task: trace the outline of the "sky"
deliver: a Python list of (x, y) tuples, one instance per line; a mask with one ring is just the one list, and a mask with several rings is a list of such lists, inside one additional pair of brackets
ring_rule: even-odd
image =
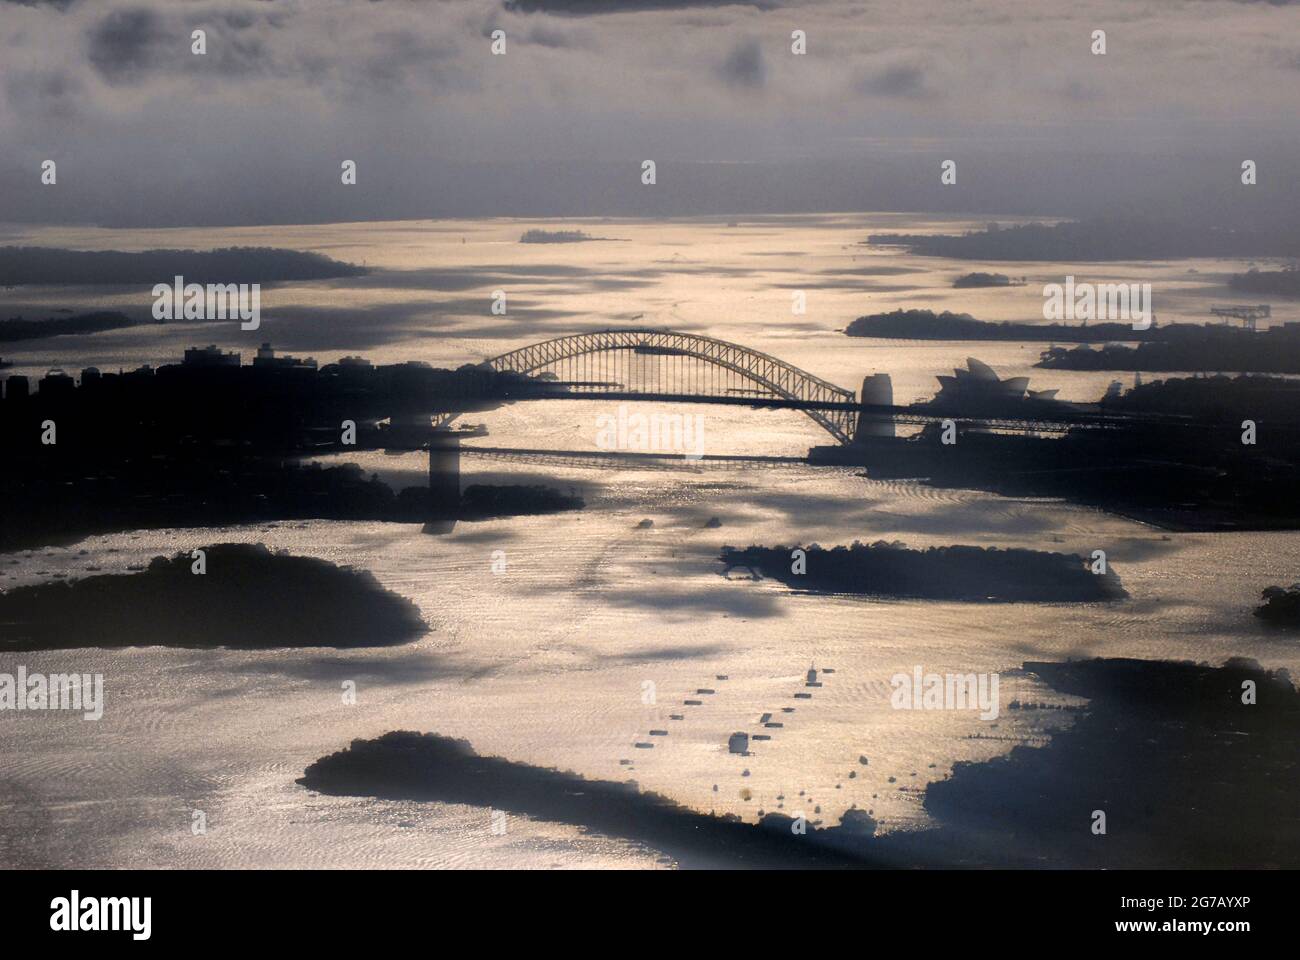
[[(1072, 216), (1140, 208), (1217, 216), (1295, 213), (1292, 185), (1300, 167), (1300, 3), (1271, 0), (918, 0), (891, 3), (844, 0), (757, 0), (747, 3), (646, 0), (0, 0), (0, 221), (152, 226), (331, 221), (441, 216), (674, 215), (881, 209)], [(1257, 189), (1243, 196), (1238, 179), (1243, 158), (1258, 164)], [(341, 184), (342, 161), (357, 162), (356, 186)], [(956, 162), (957, 183), (940, 184), (940, 163)], [(57, 184), (40, 184), (41, 163), (57, 163)], [(206, 30), (206, 55), (191, 52), (193, 29)], [(641, 184), (642, 162), (656, 161), (656, 184)], [(1106, 31), (1106, 54), (1092, 53), (1094, 30)], [(793, 54), (791, 33), (806, 34), (806, 54)], [(505, 31), (505, 55), (491, 53), (496, 30)]]

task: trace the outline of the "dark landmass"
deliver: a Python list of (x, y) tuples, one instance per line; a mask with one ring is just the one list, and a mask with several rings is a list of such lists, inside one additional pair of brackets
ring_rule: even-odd
[[(1240, 421), (1245, 418), (1279, 427), (1288, 427), (1300, 423), (1300, 381), (1275, 376), (1249, 375), (1231, 376), (1217, 375), (1206, 377), (1187, 377), (1156, 380), (1133, 387), (1122, 393), (1104, 398), (1100, 403), (1101, 410), (1121, 414), (1156, 414), (1191, 418), (1208, 425), (1223, 423), (1238, 428), (1236, 438), (1240, 446)], [(1291, 457), (1298, 454), (1289, 448), (1279, 449), (1280, 444), (1270, 443), (1270, 453)], [(1283, 436), (1293, 440), (1289, 430)]]
[(1254, 611), (1254, 615), (1273, 624), (1292, 627), (1300, 627), (1300, 582), (1286, 588), (1279, 586), (1270, 586), (1263, 591), (1262, 596), (1265, 602)]
[(570, 230), (550, 231), (539, 229), (529, 229), (522, 235), (519, 242), (530, 244), (557, 243), (570, 243), (597, 240), (603, 238), (595, 238), (580, 230)]
[(714, 867), (851, 866), (856, 858), (813, 844), (790, 830), (791, 819), (772, 814), (763, 828), (751, 826), (734, 817), (719, 817), (695, 812), (659, 794), (640, 791), (636, 784), (583, 778), (577, 774), (478, 755), (467, 741), (408, 731), (393, 731), (373, 740), (353, 740), (349, 748), (308, 765), (298, 784), (324, 794), (469, 804), (574, 826), (641, 843), (670, 855), (684, 867)]
[[(1300, 323), (1288, 323), (1257, 331), (1223, 325), (1174, 324), (1137, 333), (1125, 325), (1105, 324), (1122, 327), (1128, 332), (1104, 339), (1142, 340), (1136, 347), (1117, 343), (1107, 343), (1098, 350), (1085, 344), (1072, 349), (1050, 348), (1042, 353), (1036, 366), (1050, 369), (1170, 372), (1175, 371), (1209, 371), (1300, 374)], [(1054, 340), (1081, 339), (1054, 335)]]
[(88, 334), (136, 325), (134, 321), (123, 313), (112, 311), (98, 311), (79, 315), (41, 320), (26, 320), (20, 317), (0, 321), (0, 343), (63, 335)]
[(978, 272), (971, 272), (955, 279), (952, 285), (955, 288), (974, 288), (1007, 287), (1014, 285), (1023, 285), (1023, 278), (1019, 281), (1013, 283), (1012, 279), (1006, 275), (998, 273)]
[(8, 518), (0, 532), (0, 550), (29, 549), (45, 545), (71, 543), (88, 536), (140, 529), (224, 526), (290, 520), (323, 519), (420, 523), (426, 521), (428, 491), (418, 487), (396, 494), (385, 484), (351, 464), (325, 468), (266, 458), (155, 456), (117, 456), (107, 464), (83, 465), (80, 459), (64, 464), (21, 463), (30, 469), (19, 475), (0, 475), (0, 494), (7, 505)]
[[(0, 447), (6, 454), (0, 474), (0, 501), (5, 502), (5, 522), (0, 525), (0, 550), (63, 542), (95, 533), (169, 526), (205, 526), (311, 518), (426, 523), (581, 508), (582, 500), (537, 487), (480, 487), (461, 492), (455, 431), (435, 430), (430, 419), (489, 409), (551, 386), (478, 365), (443, 371), (418, 362), (376, 367), (354, 357), (318, 370), (314, 363), (263, 354), (251, 365), (240, 365), (238, 356), (211, 349), (187, 351), (185, 363), (116, 374), (83, 369), (80, 382), (59, 371), (42, 378), (34, 395), (26, 377), (7, 377), (0, 412)], [(420, 450), (448, 444), (429, 487), (413, 487), (397, 492), (355, 467), (302, 466), (300, 458), (320, 453), (368, 450)], [(55, 443), (42, 443), (47, 424), (55, 425)], [(356, 435), (344, 444), (344, 422), (352, 423)]]
[(428, 632), (415, 604), (383, 589), (370, 572), (338, 567), (326, 561), (271, 552), (264, 545), (228, 544), (206, 546), (206, 574), (193, 573), (194, 559), (187, 553), (153, 559), (143, 574), (97, 576), (0, 591), (0, 649), (12, 651), (137, 646), (265, 648), (382, 646), (409, 642)]
[[(4, 380), (4, 402), (0, 407), (0, 438), (7, 453), (40, 447), (39, 424), (48, 418), (57, 421), (60, 449), (66, 439), (87, 444), (99, 444), (106, 433), (115, 434), (110, 448), (139, 443), (154, 451), (177, 446), (243, 446), (262, 452), (288, 453), (317, 450), (338, 443), (342, 420), (352, 420), (358, 427), (357, 447), (375, 446), (394, 447), (408, 420), (434, 414), (457, 414), (492, 409), (512, 400), (550, 391), (554, 387), (529, 377), (469, 363), (453, 371), (418, 362), (376, 366), (354, 356), (318, 369), (315, 361), (277, 355), (265, 346), (252, 364), (241, 364), (240, 355), (210, 347), (187, 349), (184, 362), (117, 373), (85, 368), (78, 379), (56, 370), (32, 384), (26, 377), (9, 376)], [(390, 419), (396, 425), (382, 431), (376, 424)]]
[[(973, 398), (945, 403), (939, 398), (897, 409), (934, 417), (952, 417), (947, 445), (942, 421), (930, 421), (913, 437), (864, 436), (847, 445), (813, 447), (809, 462), (864, 466), (872, 479), (912, 479), (943, 488), (984, 490), (1011, 497), (1057, 497), (1174, 530), (1276, 530), (1300, 528), (1300, 392), (1300, 381), (1268, 376), (1218, 376), (1155, 381), (1121, 393), (1118, 385), (1096, 405)], [(1250, 439), (1247, 421), (1254, 425), (1253, 444)]]
[(203, 251), (180, 249), (160, 249), (135, 252), (74, 250), (57, 248), (0, 246), (0, 286), (41, 285), (105, 285), (170, 283), (175, 275), (182, 275), (187, 283), (243, 283), (325, 279), (363, 275), (369, 272), (366, 268), (338, 261), (317, 253), (260, 247), (234, 247)]
[[(466, 741), (402, 731), (360, 741), (309, 766), (298, 783), (324, 794), (469, 804), (581, 827), (665, 852), (685, 868), (739, 867), (958, 866), (1135, 868), (1142, 867), (1294, 867), (1300, 864), (1300, 810), (1293, 801), (1300, 786), (1300, 698), (1284, 671), (1269, 673), (1252, 661), (1235, 659), (1218, 668), (1184, 662), (1098, 659), (1063, 663), (1029, 662), (1022, 668), (1062, 694), (1089, 698), (1073, 725), (1054, 733), (1046, 746), (1014, 746), (1008, 755), (985, 762), (957, 764), (951, 776), (926, 788), (925, 807), (938, 826), (877, 836), (870, 812), (850, 808), (833, 827), (812, 820), (805, 836), (792, 833), (793, 818), (768, 812), (758, 824), (694, 811), (630, 783), (589, 780), (575, 774), (477, 755)], [(1092, 834), (1094, 810), (1106, 813), (1106, 835)], [(1255, 684), (1257, 703), (1242, 704), (1243, 683)]]
[(891, 339), (1071, 342), (1105, 342), (1115, 340), (1146, 340), (1162, 336), (1170, 327), (1152, 328), (1145, 331), (1135, 331), (1131, 323), (1108, 322), (1085, 325), (1079, 324), (1004, 322), (979, 321), (969, 314), (944, 311), (938, 314), (928, 309), (898, 309), (890, 312), (859, 317), (850, 323), (844, 331), (848, 336)]
[[(958, 763), (949, 779), (929, 786), (924, 808), (943, 825), (935, 847), (947, 850), (944, 861), (1015, 866), (1140, 867), (1294, 867), (1300, 864), (1300, 807), (1294, 800), (1300, 788), (1300, 698), (1285, 671), (1268, 672), (1253, 661), (1235, 658), (1218, 668), (1193, 663), (1118, 659), (1057, 663), (1026, 663), (1023, 667), (1059, 692), (1089, 698), (1088, 707), (1070, 729), (1054, 734), (1046, 747), (1015, 746), (1008, 755), (982, 763)], [(1103, 837), (1091, 833), (1092, 811), (1105, 811), (1107, 832)], [(1243, 684), (1255, 684), (1256, 703), (1243, 703)]]
[(751, 546), (740, 549), (724, 545), (720, 556), (725, 574), (738, 567), (748, 568), (752, 575), (773, 578), (794, 589), (890, 597), (943, 600), (1021, 602), (1094, 602), (1128, 597), (1112, 568), (1101, 574), (1092, 574), (1088, 562), (1079, 556), (1022, 549), (985, 548), (961, 545), (912, 549), (901, 543), (879, 541), (869, 545), (856, 542), (827, 550), (815, 545), (806, 547), (806, 573), (792, 573), (792, 548)]
[(585, 503), (582, 498), (571, 493), (565, 494), (544, 485), (497, 486), (493, 485), (471, 484), (463, 490), (459, 518), (467, 520), (478, 520), (523, 515), (539, 515), (584, 508)]
[[(1217, 435), (1204, 427), (1149, 427), (1113, 430), (1071, 429), (1062, 437), (1006, 434), (959, 426), (955, 445), (943, 445), (939, 425), (926, 426), (918, 435), (883, 445), (867, 444), (858, 456), (872, 479), (917, 479), (939, 488), (983, 490), (1010, 497), (1056, 497), (1136, 519), (1169, 530), (1194, 531), (1300, 529), (1300, 503), (1294, 493), (1300, 483), (1295, 440), (1287, 440), (1286, 458), (1275, 455), (1276, 445), (1267, 450), (1241, 444), (1239, 423), (1219, 425)], [(812, 461), (820, 462), (822, 447), (812, 450)]]
[(867, 238), (870, 244), (903, 246), (917, 254), (975, 260), (1028, 261), (1064, 261), (1160, 260), (1200, 257), (1249, 257), (1294, 256), (1297, 244), (1291, 226), (1281, 223), (1235, 228), (1144, 219), (1103, 218), (1047, 225), (1038, 223), (1005, 227), (990, 223), (985, 230), (956, 235), (877, 234)]
[(541, 485), (468, 485), (457, 503), (445, 503), (428, 487), (407, 487), (397, 492), (353, 463), (327, 467), (272, 458), (203, 456), (198, 458), (141, 456), (113, 460), (111, 472), (73, 465), (60, 469), (43, 469), (21, 478), (0, 476), (0, 491), (8, 516), (0, 532), (0, 551), (74, 542), (87, 536), (141, 529), (208, 527), (314, 519), (422, 524), (436, 519), (473, 521), (583, 509), (583, 498)]
[[(899, 310), (856, 318), (844, 329), (847, 336), (870, 338), (956, 341), (1079, 343), (1077, 348), (1052, 347), (1042, 352), (1036, 366), (1051, 369), (1142, 371), (1214, 371), (1300, 374), (1300, 323), (1274, 325), (1260, 331), (1222, 324), (1172, 324), (1135, 331), (1131, 323), (1110, 322), (1078, 324), (979, 321), (970, 315), (921, 309)], [(1098, 350), (1090, 345), (1103, 344)]]
[(1279, 271), (1261, 271), (1253, 269), (1241, 274), (1234, 274), (1229, 280), (1229, 287), (1235, 291), (1254, 294), (1268, 294), (1292, 297), (1300, 297), (1300, 269), (1293, 266)]

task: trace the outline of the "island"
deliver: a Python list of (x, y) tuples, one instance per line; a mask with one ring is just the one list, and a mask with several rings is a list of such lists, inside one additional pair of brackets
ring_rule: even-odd
[(742, 549), (724, 545), (720, 555), (725, 575), (744, 567), (753, 579), (771, 578), (797, 590), (885, 597), (984, 602), (1093, 602), (1119, 600), (1128, 596), (1112, 568), (1093, 574), (1089, 562), (1080, 556), (1023, 549), (958, 545), (913, 549), (900, 542), (878, 541), (869, 545), (854, 541), (852, 545), (825, 549), (817, 545), (799, 548), (750, 546)]
[(262, 544), (221, 543), (205, 547), (201, 558), (188, 551), (154, 558), (142, 573), (100, 575), (23, 587), (0, 593), (0, 651), (17, 651), (158, 646), (185, 648), (229, 647), (234, 648), (367, 647), (402, 644), (420, 638), (428, 629), (414, 603), (383, 588), (369, 571), (340, 567), (320, 559), (273, 553)]
[(521, 237), (519, 242), (527, 244), (562, 243), (574, 243), (595, 240), (601, 238), (595, 238), (580, 230), (568, 230), (550, 231), (534, 228), (526, 231)]
[(1289, 587), (1271, 586), (1262, 591), (1262, 598), (1265, 602), (1254, 611), (1254, 615), (1272, 624), (1291, 627), (1300, 627), (1300, 583), (1295, 583)]
[(1153, 328), (1143, 331), (1134, 331), (1132, 323), (1107, 322), (1090, 324), (1037, 323), (1006, 321), (1000, 322), (980, 321), (968, 313), (936, 312), (928, 309), (901, 309), (863, 316), (852, 321), (843, 331), (847, 336), (868, 338), (963, 341), (1017, 341), (1102, 343), (1115, 340), (1141, 341), (1161, 336), (1166, 328)]
[(970, 288), (990, 288), (1016, 286), (1024, 285), (1025, 281), (1023, 277), (1014, 282), (1009, 276), (1000, 273), (978, 272), (972, 272), (954, 279), (952, 286), (959, 289)]

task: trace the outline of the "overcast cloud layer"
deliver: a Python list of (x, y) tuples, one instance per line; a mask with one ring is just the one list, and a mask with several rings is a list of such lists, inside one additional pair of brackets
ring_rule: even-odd
[[(1289, 210), (1300, 165), (1300, 4), (1249, 0), (910, 0), (904, 3), (647, 0), (222, 0), (218, 2), (0, 2), (0, 220), (126, 224), (254, 223), (452, 215), (679, 214), (876, 208), (1072, 214), (1141, 204), (1174, 211), (1194, 204), (1205, 213)], [(1258, 161), (1260, 185), (1243, 201), (1237, 174), (1241, 158)], [(958, 186), (939, 187), (941, 160), (958, 162)], [(58, 161), (58, 186), (39, 185), (40, 163)], [(340, 162), (358, 162), (357, 187), (339, 184)], [(659, 184), (640, 185), (643, 159), (659, 163)], [(791, 55), (791, 30), (807, 32), (807, 55)], [(492, 56), (490, 35), (499, 28), (507, 37), (507, 55)], [(207, 30), (207, 55), (192, 55), (190, 33)], [(1091, 54), (1091, 32), (1106, 30), (1108, 54)]]

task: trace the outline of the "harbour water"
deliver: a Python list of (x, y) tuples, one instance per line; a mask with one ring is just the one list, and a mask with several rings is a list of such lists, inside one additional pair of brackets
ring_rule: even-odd
[[(408, 525), (315, 521), (231, 528), (135, 531), (0, 556), (0, 588), (117, 571), (211, 542), (246, 541), (371, 570), (383, 586), (418, 603), (430, 633), (409, 646), (352, 650), (95, 649), (0, 655), (0, 668), (104, 674), (104, 719), (36, 712), (0, 717), (0, 864), (7, 866), (346, 866), (631, 867), (672, 865), (659, 851), (512, 814), (499, 832), (488, 808), (315, 795), (294, 782), (312, 760), (394, 729), (466, 738), (478, 752), (608, 780), (631, 780), (693, 808), (749, 819), (776, 809), (833, 825), (849, 807), (870, 810), (884, 832), (924, 827), (923, 790), (962, 760), (984, 760), (1048, 736), (1068, 715), (1004, 710), (992, 724), (973, 712), (892, 710), (890, 678), (900, 672), (1001, 673), (1001, 701), (1062, 699), (1016, 671), (1023, 661), (1099, 656), (1210, 661), (1251, 656), (1268, 668), (1300, 669), (1300, 649), (1250, 616), (1264, 586), (1300, 580), (1300, 534), (1170, 534), (1092, 509), (865, 478), (854, 468), (688, 464), (653, 467), (501, 460), (465, 455), (463, 482), (540, 482), (584, 495), (584, 511), (466, 523), (439, 537)], [(152, 326), (4, 345), (15, 374), (176, 362), (186, 346), (209, 342), (250, 355), (261, 341), (326, 362), (348, 354), (453, 367), (552, 336), (616, 326), (658, 326), (706, 334), (759, 349), (852, 390), (871, 372), (890, 372), (900, 402), (934, 393), (934, 378), (973, 355), (1071, 400), (1099, 397), (1112, 374), (1033, 370), (1039, 345), (858, 340), (838, 332), (857, 316), (906, 306), (963, 311), (987, 320), (1041, 320), (1042, 286), (1071, 274), (1099, 281), (1152, 282), (1159, 321), (1199, 320), (1224, 293), (1215, 283), (1242, 263), (966, 264), (862, 245), (869, 232), (961, 231), (977, 225), (882, 214), (744, 219), (740, 221), (416, 222), (228, 229), (123, 231), (8, 228), (9, 242), (103, 250), (260, 245), (317, 251), (374, 269), (366, 278), (264, 287), (262, 330), (244, 333), (233, 323)], [(795, 594), (776, 582), (724, 578), (717, 557), (722, 545), (840, 543), (876, 540), (1106, 552), (1131, 598), (1103, 605), (941, 603)], [(799, 455), (828, 437), (800, 412), (654, 403), (643, 412), (702, 416), (705, 454)], [(618, 412), (609, 401), (546, 401), (473, 414), (491, 446), (596, 451), (599, 417)], [(148, 313), (148, 289), (66, 287), (0, 290), (0, 315), (35, 317), (94, 308)], [(424, 482), (422, 454), (346, 456), (399, 486)], [(744, 756), (728, 752), (728, 736), (769, 712), (784, 724)], [(1024, 287), (954, 291), (951, 279), (974, 268), (1028, 277)], [(603, 240), (573, 244), (519, 244), (530, 227), (580, 229)], [(823, 672), (811, 698), (797, 698), (810, 665)], [(491, 313), (493, 291), (507, 292), (507, 314)], [(792, 313), (794, 290), (806, 291), (807, 313)], [(356, 704), (344, 703), (345, 682), (355, 683)]]

